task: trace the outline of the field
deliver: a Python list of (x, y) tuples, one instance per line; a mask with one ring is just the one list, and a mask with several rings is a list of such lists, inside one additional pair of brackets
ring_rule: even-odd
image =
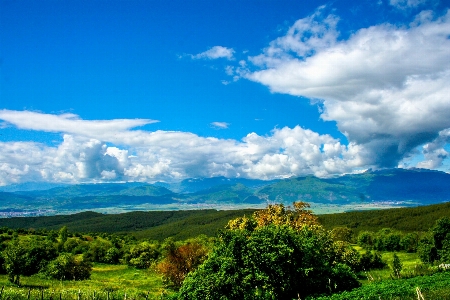
[(150, 270), (143, 270), (123, 265), (96, 264), (94, 265), (90, 280), (76, 281), (63, 281), (44, 279), (37, 275), (21, 278), (21, 287), (17, 287), (8, 281), (7, 275), (0, 275), (0, 285), (3, 289), (2, 299), (36, 299), (75, 299), (158, 299), (164, 292), (161, 276)]

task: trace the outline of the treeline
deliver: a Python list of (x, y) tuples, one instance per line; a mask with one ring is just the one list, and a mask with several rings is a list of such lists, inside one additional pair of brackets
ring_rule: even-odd
[(249, 209), (247, 210), (227, 210), (223, 211), (211, 210), (162, 211), (136, 212), (117, 214), (103, 214), (92, 212), (84, 212), (71, 215), (62, 215), (39, 217), (34, 217), (0, 218), (0, 227), (7, 227), (13, 229), (23, 228), (39, 230), (44, 229), (57, 230), (65, 225), (72, 232), (97, 233), (115, 233), (130, 234), (140, 239), (144, 238), (155, 240), (163, 240), (169, 237), (179, 240), (195, 237), (202, 234), (209, 236), (215, 236), (218, 230), (223, 228), (229, 220), (245, 214), (251, 214), (254, 210)]
[[(98, 232), (131, 234), (139, 239), (163, 240), (168, 237), (172, 237), (177, 240), (182, 240), (195, 237), (202, 234), (209, 236), (215, 236), (218, 230), (223, 228), (229, 220), (244, 215), (250, 215), (256, 210), (248, 209), (246, 210), (229, 210), (225, 211), (209, 210), (167, 211), (135, 212), (116, 214), (103, 214), (92, 212), (86, 212), (70, 215), (62, 215), (41, 217), (13, 218), (0, 219), (0, 227), (3, 226), (14, 229), (18, 228), (51, 229), (57, 230), (65, 225), (72, 232), (83, 232), (87, 233)], [(356, 235), (362, 231), (376, 231), (387, 228), (404, 232), (424, 232), (434, 225), (435, 221), (445, 216), (450, 216), (450, 203), (408, 208), (347, 212), (343, 213), (318, 215), (319, 221), (325, 228), (330, 230), (336, 227), (349, 227)]]
[(425, 206), (402, 208), (385, 209), (381, 210), (355, 211), (343, 213), (318, 215), (319, 219), (324, 227), (330, 230), (338, 226), (351, 228), (354, 232), (358, 233), (361, 231), (377, 231), (385, 228), (389, 228), (405, 232), (416, 232), (420, 231), (424, 232), (434, 225), (436, 220), (446, 216), (450, 216), (450, 202), (445, 203)]

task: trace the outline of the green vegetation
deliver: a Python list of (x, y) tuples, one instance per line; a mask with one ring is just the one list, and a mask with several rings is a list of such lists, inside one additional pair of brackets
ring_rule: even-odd
[(314, 298), (316, 300), (344, 300), (353, 299), (376, 300), (382, 299), (385, 300), (417, 300), (415, 299), (445, 300), (450, 299), (450, 286), (448, 283), (450, 280), (450, 272), (446, 272), (444, 273), (439, 273), (429, 276), (420, 276), (408, 279), (386, 280), (365, 285), (359, 288), (350, 291), (332, 295)]
[(240, 218), (230, 221), (226, 230), (221, 233), (215, 247), (204, 263), (196, 270), (188, 275), (182, 285), (177, 299), (284, 299), (303, 298), (311, 295), (335, 292), (350, 289), (360, 286), (353, 269), (347, 264), (342, 251), (345, 247), (336, 247), (327, 231), (317, 224), (317, 218), (307, 209), (309, 205), (300, 202), (294, 204), (294, 208), (287, 208), (282, 205), (270, 205), (264, 210), (255, 212), (252, 216)]
[(450, 201), (446, 203), (424, 206), (404, 208), (400, 208), (381, 210), (359, 211), (355, 211), (343, 213), (319, 215), (319, 220), (321, 224), (330, 230), (338, 226), (351, 228), (356, 234), (362, 231), (377, 231), (385, 228), (389, 228), (405, 232), (427, 231), (430, 227), (434, 226), (435, 221), (446, 216), (450, 216)]
[[(441, 214), (448, 209), (445, 204), (398, 210), (370, 212), (370, 218), (360, 219), (359, 230), (344, 223), (333, 227), (320, 225), (328, 216), (314, 216), (307, 203), (297, 202), (291, 208), (282, 204), (270, 205), (264, 210), (222, 211), (138, 212), (114, 216), (91, 213), (73, 215), (74, 222), (67, 222), (67, 216), (31, 218), (21, 224), (52, 224), (52, 229), (34, 226), (30, 229), (0, 227), (0, 289), (0, 297), (12, 299), (75, 299), (79, 297), (86, 299), (218, 299), (323, 299), (380, 299), (414, 299), (422, 296), (426, 299), (448, 299), (449, 287), (440, 283), (450, 279), (446, 264), (450, 262), (450, 217), (436, 218), (426, 230), (417, 220)], [(371, 228), (364, 222), (371, 223), (377, 214), (387, 220), (394, 216), (411, 216), (411, 211), (424, 214), (410, 218), (417, 230), (404, 231), (394, 227)], [(76, 224), (98, 228), (110, 225), (110, 231), (93, 233), (92, 229), (83, 233), (73, 230)], [(333, 221), (341, 217), (336, 215), (327, 219)]]
[(91, 212), (86, 212), (70, 215), (62, 215), (43, 217), (35, 217), (23, 218), (23, 217), (0, 219), (0, 227), (6, 227), (14, 229), (23, 228), (28, 229), (32, 228), (36, 230), (44, 229), (49, 230), (58, 230), (65, 225), (71, 232), (98, 233), (124, 233), (131, 234), (139, 239), (145, 238), (153, 240), (164, 240), (165, 238), (172, 237), (179, 240), (196, 237), (201, 234), (205, 234), (209, 236), (215, 236), (218, 230), (223, 228), (231, 218), (235, 218), (244, 214), (251, 214), (255, 210), (229, 210), (225, 211), (209, 210), (190, 210), (186, 211), (166, 211), (132, 212), (128, 213), (107, 215)]
[(161, 276), (153, 271), (137, 269), (123, 265), (117, 265), (101, 264), (95, 263), (93, 267), (90, 279), (81, 281), (64, 280), (66, 281), (43, 278), (37, 274), (30, 277), (23, 277), (21, 280), (21, 286), (14, 285), (9, 282), (6, 275), (0, 275), (0, 286), (4, 287), (2, 294), (2, 299), (59, 299), (60, 294), (62, 299), (78, 299), (79, 294), (81, 299), (108, 299), (125, 299), (125, 294), (130, 299), (160, 299), (161, 294), (164, 292)]

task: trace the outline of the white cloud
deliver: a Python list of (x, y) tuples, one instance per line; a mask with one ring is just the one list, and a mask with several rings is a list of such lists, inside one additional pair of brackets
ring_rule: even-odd
[(363, 164), (384, 167), (394, 167), (417, 147), (435, 139), (441, 131), (450, 128), (450, 59), (450, 12), (432, 21), (429, 12), (422, 13), (408, 28), (385, 24), (359, 30), (345, 40), (338, 40), (337, 24), (338, 18), (334, 16), (323, 16), (320, 8), (314, 15), (297, 21), (283, 36), (275, 40), (259, 55), (248, 59), (258, 69), (236, 68), (235, 73), (245, 78), (268, 86), (272, 92), (282, 93), (309, 98), (323, 103), (322, 119), (329, 121), (336, 121), (340, 131), (346, 135), (349, 141), (360, 148)]
[[(109, 130), (93, 130), (89, 136), (82, 130), (82, 134), (61, 132), (63, 136), (63, 142), (56, 146), (47, 146), (39, 143), (27, 142), (0, 142), (0, 184), (29, 181), (78, 182), (127, 180), (137, 181), (173, 180), (194, 177), (205, 177), (218, 176), (260, 178), (266, 179), (287, 177), (295, 175), (314, 174), (318, 176), (326, 176), (348, 172), (361, 165), (360, 152), (355, 145), (346, 146), (328, 135), (322, 135), (300, 127), (276, 129), (268, 137), (250, 133), (240, 141), (228, 139), (206, 138), (187, 132), (124, 130), (118, 133), (113, 125)], [(35, 121), (33, 130), (49, 130), (46, 119), (33, 115)], [(11, 125), (23, 129), (28, 121), (21, 117), (13, 119), (7, 118)], [(57, 122), (67, 120), (65, 116), (52, 115)], [(88, 121), (94, 124), (102, 121)], [(21, 115), (16, 110), (13, 115)]]
[(228, 128), (230, 124), (225, 122), (212, 122), (210, 125), (215, 128), (220, 129), (226, 129)]
[(450, 129), (447, 129), (440, 132), (437, 138), (431, 142), (424, 145), (422, 149), (424, 150), (422, 152), (425, 159), (424, 161), (418, 163), (416, 167), (423, 168), (435, 169), (442, 166), (444, 159), (448, 158), (450, 154), (443, 147), (450, 142)]
[(404, 9), (413, 8), (426, 4), (430, 0), (389, 0), (389, 4), (399, 9)]
[(214, 59), (225, 58), (229, 60), (232, 60), (235, 51), (231, 48), (229, 48), (221, 46), (214, 46), (206, 51), (195, 55), (191, 55), (192, 60), (193, 59)]
[(48, 132), (61, 132), (70, 133), (87, 137), (100, 137), (104, 135), (107, 136), (114, 132), (120, 133), (128, 130), (137, 127), (158, 122), (157, 120), (143, 119), (125, 119), (103, 120), (83, 120), (79, 118), (79, 116), (72, 114), (63, 114), (59, 115), (47, 114), (29, 111), (16, 111), (4, 109), (0, 111), (0, 119), (12, 124), (21, 129), (45, 131)]

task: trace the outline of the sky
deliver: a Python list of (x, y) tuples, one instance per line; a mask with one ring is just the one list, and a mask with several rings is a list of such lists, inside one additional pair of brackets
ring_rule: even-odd
[(359, 1), (223, 0), (208, 1), (116, 0), (48, 0), (42, 1), (0, 0), (0, 186), (29, 182), (75, 183), (136, 181), (147, 182), (165, 181), (170, 182), (191, 178), (223, 176), (260, 179), (264, 180), (309, 175), (328, 177), (374, 169), (417, 167), (450, 172), (450, 0), (363, 0)]

